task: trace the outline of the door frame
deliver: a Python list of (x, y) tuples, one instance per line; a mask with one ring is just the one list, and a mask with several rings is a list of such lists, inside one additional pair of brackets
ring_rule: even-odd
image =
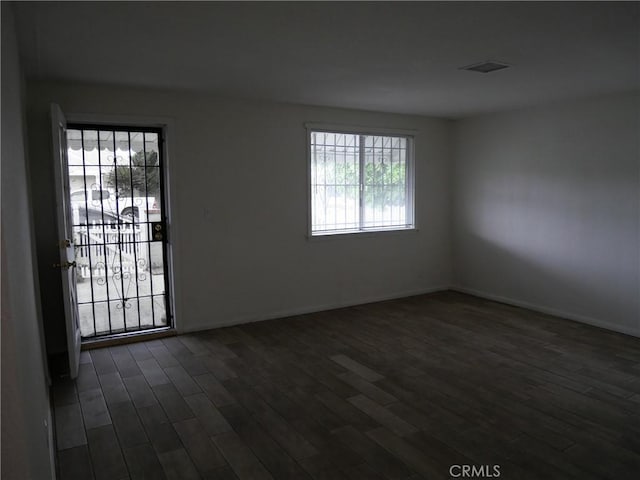
[[(170, 326), (166, 330), (173, 330), (179, 333), (181, 329), (180, 323), (182, 307), (179, 292), (180, 285), (174, 279), (179, 276), (179, 264), (176, 260), (176, 252), (179, 252), (180, 239), (178, 234), (180, 230), (177, 226), (174, 204), (175, 176), (171, 174), (171, 168), (170, 161), (173, 143), (171, 135), (174, 130), (174, 119), (167, 117), (158, 117), (100, 114), (89, 114), (68, 112), (66, 116), (67, 124), (86, 124), (94, 127), (104, 125), (107, 129), (120, 125), (130, 127), (151, 127), (161, 129), (163, 141), (160, 146), (163, 164), (164, 205), (166, 222), (165, 226), (167, 239), (166, 244), (166, 272), (172, 321)], [(137, 331), (125, 333), (118, 333), (111, 335), (83, 341), (83, 347), (112, 341), (116, 338), (130, 338), (156, 335), (163, 330), (159, 329)]]
[(57, 103), (51, 103), (50, 108), (50, 115), (52, 135), (52, 155), (54, 166), (55, 199), (57, 231), (57, 243), (59, 251), (59, 263), (52, 265), (60, 269), (66, 334), (69, 371), (70, 378), (74, 379), (78, 376), (80, 363), (81, 335), (77, 298), (77, 284), (75, 266), (75, 247), (73, 241), (73, 225), (69, 208), (69, 183), (68, 172), (67, 122), (63, 111)]

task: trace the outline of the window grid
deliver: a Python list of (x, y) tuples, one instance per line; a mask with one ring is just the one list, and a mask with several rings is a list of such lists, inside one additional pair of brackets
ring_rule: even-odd
[(410, 138), (406, 136), (361, 134), (346, 132), (310, 131), (310, 178), (311, 234), (316, 235), (384, 230), (408, 229), (413, 227), (413, 212), (411, 182)]

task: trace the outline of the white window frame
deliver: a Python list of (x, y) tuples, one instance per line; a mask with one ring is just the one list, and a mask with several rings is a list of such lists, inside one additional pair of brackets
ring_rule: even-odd
[[(386, 232), (416, 231), (415, 198), (415, 137), (417, 132), (413, 130), (354, 126), (346, 125), (318, 123), (305, 123), (306, 132), (307, 168), (307, 202), (308, 208), (307, 217), (308, 221), (307, 232), (307, 238), (318, 238), (336, 236), (379, 234)], [(407, 182), (406, 187), (407, 201), (405, 214), (406, 226), (380, 227), (363, 227), (361, 218), (359, 228), (342, 230), (314, 232), (312, 222), (312, 169), (311, 136), (312, 132), (320, 132), (378, 136), (393, 136), (406, 138), (407, 142), (406, 164), (407, 174)]]

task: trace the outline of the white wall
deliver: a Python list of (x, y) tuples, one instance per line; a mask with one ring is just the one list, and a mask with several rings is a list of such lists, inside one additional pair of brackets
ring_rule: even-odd
[(456, 146), (453, 191), (454, 284), (461, 289), (555, 313), (622, 332), (640, 335), (640, 252), (639, 219), (640, 165), (639, 130), (640, 95), (625, 94), (457, 121), (454, 140)]
[(2, 373), (2, 478), (7, 480), (50, 479), (54, 477), (51, 461), (50, 430), (44, 425), (45, 420), (50, 425), (49, 395), (42, 348), (36, 282), (34, 277), (33, 242), (24, 141), (23, 88), (16, 44), (11, 6), (4, 1), (1, 6), (2, 28), (1, 128), (2, 190), (1, 208), (2, 244), (1, 258), (2, 274), (1, 298), (2, 312)]
[[(30, 144), (33, 161), (40, 175), (33, 179), (36, 195), (39, 256), (43, 259), (41, 273), (44, 278), (48, 262), (55, 257), (55, 230), (47, 116), (48, 102), (57, 101), (67, 113), (170, 117), (171, 230), (176, 272), (176, 306), (180, 330), (192, 330), (414, 294), (447, 287), (450, 282), (449, 201), (448, 197), (450, 122), (426, 118), (311, 107), (221, 99), (211, 96), (170, 91), (137, 90), (49, 83), (29, 83)], [(316, 240), (307, 240), (307, 179), (305, 122), (314, 122), (416, 130), (416, 216), (420, 231)], [(44, 312), (56, 312), (59, 293), (52, 288), (44, 299)]]

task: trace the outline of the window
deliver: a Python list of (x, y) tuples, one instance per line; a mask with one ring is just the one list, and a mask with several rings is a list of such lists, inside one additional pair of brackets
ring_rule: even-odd
[(413, 176), (412, 137), (407, 135), (358, 133), (343, 131), (328, 131), (309, 128), (310, 174), (310, 191), (311, 235), (315, 236), (342, 233), (353, 233), (388, 230), (414, 229), (413, 201)]

